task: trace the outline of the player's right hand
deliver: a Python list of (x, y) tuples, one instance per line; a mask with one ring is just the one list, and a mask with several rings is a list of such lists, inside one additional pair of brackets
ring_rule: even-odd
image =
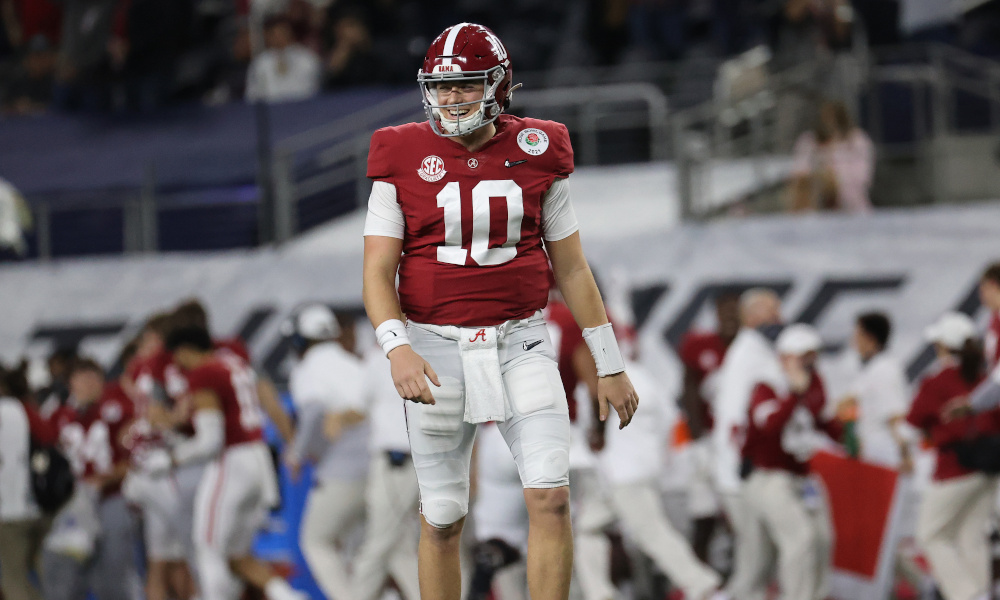
[(387, 356), (390, 360), (392, 377), (397, 391), (403, 399), (425, 404), (436, 404), (430, 388), (427, 384), (428, 378), (436, 387), (441, 385), (435, 372), (428, 362), (415, 352), (410, 345), (404, 345), (391, 350)]

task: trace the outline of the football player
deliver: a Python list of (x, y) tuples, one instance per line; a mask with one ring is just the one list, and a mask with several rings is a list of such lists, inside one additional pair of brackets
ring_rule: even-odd
[(818, 333), (811, 325), (795, 324), (785, 329), (776, 341), (786, 385), (781, 393), (768, 382), (757, 382), (752, 392), (746, 416), (747, 434), (741, 453), (748, 473), (742, 491), (751, 519), (759, 523), (778, 550), (777, 577), (782, 599), (822, 600), (828, 597), (832, 534), (829, 510), (821, 480), (809, 474), (809, 459), (824, 446), (834, 446), (831, 437), (839, 439), (841, 432), (837, 423), (825, 417), (826, 395), (823, 381), (814, 364), (823, 343)]
[[(128, 467), (129, 455), (121, 440), (124, 427), (133, 419), (134, 405), (118, 384), (106, 383), (104, 369), (92, 359), (79, 359), (70, 369), (68, 401), (50, 419), (59, 432), (59, 444), (69, 460), (77, 477), (78, 485), (76, 502), (86, 502), (83, 498), (93, 498), (95, 505), (84, 508), (83, 513), (96, 512), (98, 526), (85, 533), (85, 528), (76, 527), (71, 514), (57, 520), (43, 557), (43, 590), (46, 598), (54, 600), (71, 600), (84, 597), (89, 589), (101, 600), (129, 600), (132, 596), (132, 586), (137, 578), (134, 557), (137, 524), (119, 490)], [(88, 539), (79, 545), (81, 532)]]
[(482, 25), (461, 23), (445, 30), (430, 46), (418, 77), (428, 121), (380, 129), (372, 135), (367, 175), (374, 180), (365, 230), (364, 301), (379, 342), (390, 359), (393, 381), (406, 406), (412, 455), (419, 483), (422, 523), (418, 555), (421, 596), (442, 600), (460, 598), (459, 538), (469, 503), (469, 467), (477, 423), (495, 421), (517, 463), (529, 516), (528, 573), (530, 596), (538, 600), (567, 598), (572, 560), (568, 480), (569, 415), (552, 345), (540, 312), (547, 302), (549, 260), (558, 286), (583, 333), (597, 364), (601, 417), (606, 417), (609, 403), (620, 415), (622, 428), (630, 422), (638, 404), (594, 279), (583, 253), (567, 180), (574, 166), (567, 128), (561, 124), (506, 115), (514, 88), (510, 57), (498, 36)]
[(206, 329), (195, 326), (175, 329), (167, 336), (166, 349), (172, 353), (173, 361), (185, 373), (193, 408), (194, 435), (175, 444), (169, 449), (154, 449), (138, 460), (147, 474), (162, 475), (177, 467), (197, 463), (209, 463), (202, 476), (194, 506), (194, 532), (201, 597), (207, 600), (234, 600), (239, 597), (244, 582), (262, 590), (268, 600), (302, 600), (306, 597), (293, 589), (266, 564), (251, 555), (252, 540), (279, 497), (270, 453), (263, 439), (263, 415), (257, 395), (257, 382), (252, 369), (234, 353), (218, 353)]
[(351, 596), (350, 581), (341, 546), (364, 512), (368, 458), (367, 447), (370, 431), (368, 423), (364, 379), (358, 376), (362, 368), (359, 360), (353, 353), (354, 326), (342, 327), (331, 309), (321, 304), (312, 304), (302, 308), (288, 325), (288, 332), (299, 359), (290, 372), (289, 388), (298, 416), (296, 434), (285, 455), (286, 464), (294, 479), (298, 479), (302, 464), (307, 461), (314, 462), (313, 485), (308, 494), (299, 531), (302, 553), (317, 583), (328, 598), (345, 598)]
[(717, 381), (716, 375), (728, 348), (737, 335), (740, 326), (739, 307), (739, 297), (734, 294), (721, 294), (715, 300), (717, 323), (717, 331), (690, 331), (683, 336), (677, 352), (684, 367), (683, 388), (680, 401), (692, 439), (692, 455), (695, 465), (689, 497), (689, 512), (694, 521), (693, 548), (699, 559), (704, 562), (708, 560), (709, 545), (716, 527), (721, 509), (712, 481), (712, 461), (711, 432), (713, 423), (710, 407)]

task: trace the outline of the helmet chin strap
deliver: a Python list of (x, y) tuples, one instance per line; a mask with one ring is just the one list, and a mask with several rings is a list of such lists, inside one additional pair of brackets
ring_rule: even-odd
[[(478, 109), (469, 113), (463, 117), (454, 120), (446, 118), (441, 108), (436, 109), (438, 113), (441, 128), (450, 134), (460, 133), (462, 134), (471, 132), (478, 128), (482, 122), (482, 103), (480, 103)], [(468, 123), (474, 123), (469, 129), (462, 131), (463, 126)]]

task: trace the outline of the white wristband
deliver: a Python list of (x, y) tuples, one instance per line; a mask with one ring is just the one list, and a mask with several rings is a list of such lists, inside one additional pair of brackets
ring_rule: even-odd
[(391, 350), (403, 345), (410, 345), (410, 341), (407, 334), (405, 326), (399, 319), (390, 319), (380, 324), (376, 329), (376, 336), (379, 344), (387, 356)]
[(620, 373), (625, 371), (625, 365), (610, 322), (597, 327), (583, 329), (583, 336), (595, 361), (599, 378)]

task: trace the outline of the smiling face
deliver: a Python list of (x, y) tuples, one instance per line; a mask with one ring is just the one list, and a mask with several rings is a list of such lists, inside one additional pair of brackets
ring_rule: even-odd
[(467, 104), (483, 100), (485, 87), (483, 81), (462, 80), (444, 81), (436, 84), (435, 89), (438, 105), (453, 107), (440, 109), (441, 118), (456, 121), (460, 118), (465, 119), (482, 108), (482, 104)]

